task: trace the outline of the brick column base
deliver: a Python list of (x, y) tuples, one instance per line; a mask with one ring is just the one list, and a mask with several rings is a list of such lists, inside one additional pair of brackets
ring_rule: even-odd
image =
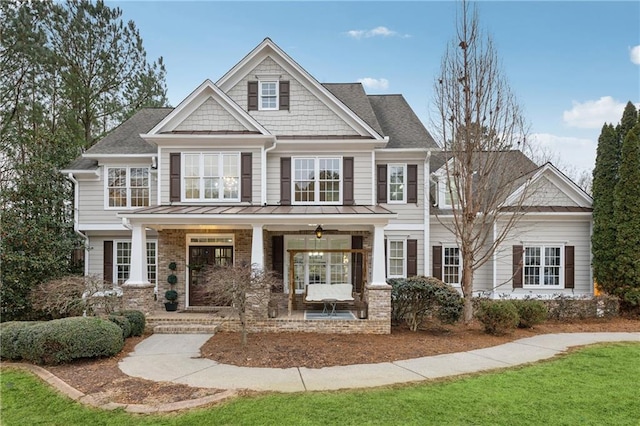
[(123, 308), (126, 310), (137, 310), (142, 312), (146, 315), (150, 314), (155, 310), (154, 291), (155, 285), (153, 284), (130, 286), (125, 285), (122, 286), (123, 294)]
[(368, 320), (378, 321), (384, 324), (388, 329), (387, 333), (391, 333), (391, 291), (392, 287), (389, 285), (383, 284), (385, 285), (368, 285), (365, 287), (366, 293), (366, 299), (368, 303)]

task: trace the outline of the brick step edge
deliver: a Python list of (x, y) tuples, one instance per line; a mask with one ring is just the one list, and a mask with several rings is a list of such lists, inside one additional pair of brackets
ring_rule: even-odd
[(187, 324), (161, 324), (153, 327), (154, 334), (214, 334), (219, 330), (219, 325)]

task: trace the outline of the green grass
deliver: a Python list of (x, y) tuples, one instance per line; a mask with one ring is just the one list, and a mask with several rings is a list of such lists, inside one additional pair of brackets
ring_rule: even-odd
[(640, 344), (621, 343), (589, 347), (555, 360), (531, 366), (434, 383), (373, 390), (290, 394), (276, 394), (247, 398), (239, 398), (218, 406), (177, 414), (155, 415), (131, 415), (121, 411), (109, 412), (89, 408), (60, 396), (36, 377), (23, 371), (3, 369), (1, 377), (1, 424), (6, 425), (206, 425), (288, 425), (343, 424), (490, 425), (640, 425)]

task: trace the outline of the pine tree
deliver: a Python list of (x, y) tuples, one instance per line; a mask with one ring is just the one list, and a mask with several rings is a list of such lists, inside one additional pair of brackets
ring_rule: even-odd
[(616, 228), (616, 273), (618, 284), (616, 291), (621, 297), (624, 305), (640, 307), (640, 171), (640, 124), (636, 124), (627, 134), (622, 145), (621, 160), (618, 172), (619, 180), (615, 188), (614, 205)]
[(616, 244), (616, 229), (614, 215), (614, 194), (613, 189), (616, 185), (618, 172), (618, 161), (619, 157), (616, 131), (612, 124), (604, 124), (598, 140), (596, 163), (593, 173), (593, 182), (592, 186), (593, 196), (593, 227), (592, 244), (594, 277), (600, 289), (610, 293), (617, 287), (614, 279), (616, 262), (615, 250)]

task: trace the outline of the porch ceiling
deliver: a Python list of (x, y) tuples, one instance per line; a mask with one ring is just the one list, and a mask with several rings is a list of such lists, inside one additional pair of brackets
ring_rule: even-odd
[(141, 223), (149, 225), (203, 225), (208, 224), (231, 225), (288, 225), (316, 223), (331, 225), (385, 225), (398, 214), (378, 205), (334, 206), (282, 206), (278, 205), (254, 206), (230, 205), (226, 206), (180, 205), (161, 205), (142, 208), (129, 212), (120, 212), (119, 216), (130, 222)]

